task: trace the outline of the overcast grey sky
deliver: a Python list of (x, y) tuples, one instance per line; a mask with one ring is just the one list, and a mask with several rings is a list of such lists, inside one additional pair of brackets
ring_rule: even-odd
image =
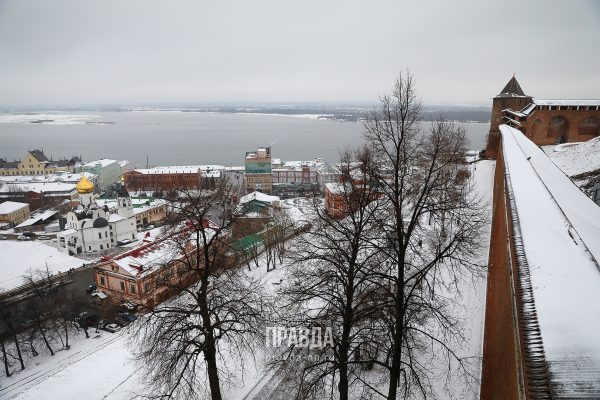
[(0, 105), (50, 105), (172, 103), (339, 102), (371, 103), (389, 89), (401, 67), (409, 67), (416, 76), (420, 95), (427, 104), (487, 104), (515, 72), (526, 93), (539, 97), (570, 98), (600, 98), (600, 1), (451, 1), (255, 0), (251, 1), (103, 0), (0, 0)]

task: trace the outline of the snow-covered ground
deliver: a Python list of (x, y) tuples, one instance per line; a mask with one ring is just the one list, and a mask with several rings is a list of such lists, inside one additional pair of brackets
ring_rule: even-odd
[(71, 268), (81, 267), (86, 261), (66, 254), (59, 251), (55, 246), (54, 242), (45, 243), (41, 241), (18, 241), (2, 240), (0, 243), (0, 291), (9, 290), (24, 284), (23, 278), (30, 270), (45, 269), (47, 265), (51, 273), (65, 272)]
[(600, 170), (600, 136), (586, 142), (570, 143), (548, 146), (543, 146), (543, 150), (548, 156), (563, 172), (569, 176), (573, 176), (592, 171)]
[[(438, 354), (433, 356), (431, 362), (436, 364), (431, 366), (436, 373), (432, 382), (434, 392), (437, 399), (459, 399), (463, 400), (479, 398), (479, 378), (481, 374), (481, 363), (483, 352), (483, 344), (485, 313), (486, 289), (487, 282), (485, 269), (480, 276), (463, 276), (462, 280), (458, 282), (456, 291), (451, 299), (454, 303), (451, 316), (460, 321), (464, 342), (454, 344), (454, 351), (466, 360), (466, 369), (473, 379), (466, 379), (458, 374), (452, 375), (448, 381), (445, 375), (445, 359)], [(491, 229), (492, 199), (495, 161), (489, 160), (481, 160), (470, 165), (470, 170), (474, 180), (475, 187), (487, 209), (487, 220), (481, 238), (481, 253), (475, 255), (472, 261), (487, 266)]]
[[(128, 331), (115, 334), (102, 333), (102, 338), (73, 340), (72, 349), (59, 352), (54, 358), (46, 357), (38, 361), (39, 365), (31, 366), (24, 371), (15, 374), (10, 378), (0, 377), (0, 399), (66, 399), (89, 400), (104, 399), (121, 400), (130, 399), (137, 394), (143, 394), (144, 369), (136, 362)], [(455, 300), (461, 305), (456, 307), (456, 317), (463, 320), (463, 328), (466, 341), (457, 352), (466, 357), (472, 357), (474, 361), (470, 365), (471, 371), (475, 376), (479, 375), (482, 350), (486, 279), (482, 277), (473, 280), (469, 277), (462, 284), (463, 296)], [(278, 385), (280, 380), (277, 373), (266, 369), (264, 353), (259, 348), (253, 358), (247, 355), (245, 365), (227, 361), (225, 366), (234, 378), (229, 386), (222, 387), (226, 399), (241, 400), (262, 399), (263, 390)], [(278, 265), (274, 271), (266, 272), (265, 257), (259, 259), (260, 268), (253, 268), (248, 274), (263, 281), (268, 293), (274, 293), (286, 279), (286, 265)], [(470, 166), (477, 187), (483, 197), (491, 201), (494, 161), (480, 161)], [(305, 200), (286, 200), (285, 204), (291, 208), (292, 218), (297, 221), (310, 212), (311, 205)], [(476, 398), (478, 393), (460, 385), (455, 391), (461, 399)], [(487, 245), (486, 250), (475, 257), (484, 263), (487, 259)], [(448, 398), (442, 390), (443, 382), (439, 384), (440, 398)], [(489, 243), (489, 226), (482, 240)], [(461, 385), (458, 381), (449, 384)]]

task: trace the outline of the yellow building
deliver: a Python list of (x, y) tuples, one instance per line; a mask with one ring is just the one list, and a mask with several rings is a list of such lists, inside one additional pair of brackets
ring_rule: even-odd
[(69, 160), (64, 159), (56, 160), (48, 159), (41, 150), (33, 150), (28, 152), (24, 158), (17, 162), (17, 161), (10, 162), (0, 159), (0, 175), (4, 176), (13, 175), (44, 175), (59, 172), (74, 172), (76, 166), (80, 163), (80, 159), (77, 157), (73, 157)]
[(3, 159), (0, 159), (0, 176), (5, 176), (18, 175), (18, 166), (20, 162), (18, 161), (7, 161)]
[(26, 220), (30, 217), (29, 205), (27, 203), (23, 203), (10, 201), (5, 202), (0, 204), (0, 222), (5, 222), (12, 226), (19, 224)]

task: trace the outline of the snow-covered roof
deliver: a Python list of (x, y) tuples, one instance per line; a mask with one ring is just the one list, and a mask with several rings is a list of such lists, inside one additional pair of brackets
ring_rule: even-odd
[(48, 210), (46, 211), (37, 213), (31, 216), (30, 218), (15, 227), (20, 228), (30, 226), (47, 220), (57, 214), (59, 212), (56, 210)]
[(600, 100), (596, 99), (534, 99), (534, 104), (541, 106), (600, 106)]
[(501, 129), (504, 159), (507, 173), (507, 187), (514, 197), (514, 206), (523, 243), (523, 250), (529, 269), (532, 291), (552, 385), (557, 389), (557, 397), (564, 398), (580, 397), (584, 393), (594, 398), (600, 397), (600, 341), (597, 336), (600, 329), (600, 307), (595, 299), (600, 290), (600, 208), (575, 186), (571, 180), (549, 159), (537, 145), (517, 130), (502, 124)]
[(54, 182), (73, 183), (79, 182), (82, 176), (84, 176), (92, 181), (96, 179), (96, 175), (91, 173), (86, 172), (78, 173), (57, 172), (52, 174), (40, 175), (18, 175), (0, 176), (0, 182), (9, 183), (50, 183)]
[(344, 192), (344, 185), (338, 182), (330, 182), (325, 184), (325, 187), (328, 192), (334, 194), (343, 194)]
[(83, 165), (85, 167), (96, 167), (99, 163), (102, 168), (104, 168), (112, 164), (117, 162), (116, 160), (108, 159), (98, 159), (100, 160), (92, 161), (88, 162)]
[(0, 215), (5, 214), (9, 214), (16, 211), (29, 206), (27, 203), (15, 202), (11, 201), (7, 201), (5, 202), (0, 204)]
[[(181, 257), (183, 253), (178, 244), (171, 238), (164, 238), (164, 239), (147, 242), (136, 248), (111, 260), (127, 272), (133, 276), (139, 277), (145, 275), (163, 267), (169, 262), (177, 259)], [(214, 234), (214, 230), (210, 229), (205, 229), (209, 239)], [(190, 235), (184, 232), (183, 235)]]
[(51, 192), (74, 193), (76, 192), (75, 188), (76, 184), (75, 183), (53, 182), (45, 183), (47, 182), (25, 182), (21, 183), (6, 183), (0, 186), (0, 193), (15, 192), (35, 192), (39, 193), (44, 192)]
[(519, 111), (515, 111), (511, 109), (504, 109), (503, 112), (506, 112), (514, 115), (520, 117), (524, 117), (527, 115), (524, 113)]
[[(164, 205), (168, 204), (167, 200), (161, 199), (148, 198), (138, 197), (133, 197), (131, 198), (134, 214), (138, 214), (151, 209)], [(116, 199), (96, 199), (96, 202), (99, 207), (103, 207), (106, 206), (110, 209), (117, 208), (118, 205)]]
[(274, 202), (279, 202), (280, 198), (277, 196), (271, 196), (264, 193), (255, 191), (240, 198), (239, 204), (242, 205), (254, 200), (271, 204)]
[(535, 103), (531, 103), (522, 109), (521, 112), (524, 115), (528, 115), (536, 108), (536, 104)]
[(164, 174), (187, 173), (197, 173), (201, 170), (201, 166), (197, 165), (193, 166), (163, 166), (146, 169), (135, 169), (134, 171), (138, 173), (145, 174)]
[(109, 215), (108, 221), (109, 223), (116, 222), (126, 219), (124, 217), (118, 214), (114, 213)]
[(0, 243), (0, 292), (15, 288), (25, 283), (24, 277), (30, 270), (43, 269), (47, 267), (50, 273), (54, 274), (60, 271), (66, 271), (72, 268), (81, 267), (86, 261), (66, 254), (59, 251), (55, 245), (50, 245), (40, 241), (20, 241), (2, 240)]

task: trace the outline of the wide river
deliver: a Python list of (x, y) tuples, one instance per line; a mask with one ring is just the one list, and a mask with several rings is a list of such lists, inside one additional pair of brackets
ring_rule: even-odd
[[(0, 114), (0, 157), (9, 160), (22, 158), (28, 149), (42, 148), (47, 156), (56, 158), (80, 155), (87, 161), (102, 158), (128, 160), (136, 167), (145, 167), (147, 158), (150, 166), (163, 165), (187, 165), (204, 164), (243, 165), (244, 154), (261, 146), (271, 145), (273, 157), (285, 160), (309, 160), (320, 157), (326, 161), (337, 162), (341, 149), (359, 145), (362, 140), (362, 123), (317, 119), (308, 117), (255, 114), (158, 111), (130, 111), (100, 112), (93, 111), (84, 113)], [(465, 123), (472, 150), (484, 148), (489, 123)]]

